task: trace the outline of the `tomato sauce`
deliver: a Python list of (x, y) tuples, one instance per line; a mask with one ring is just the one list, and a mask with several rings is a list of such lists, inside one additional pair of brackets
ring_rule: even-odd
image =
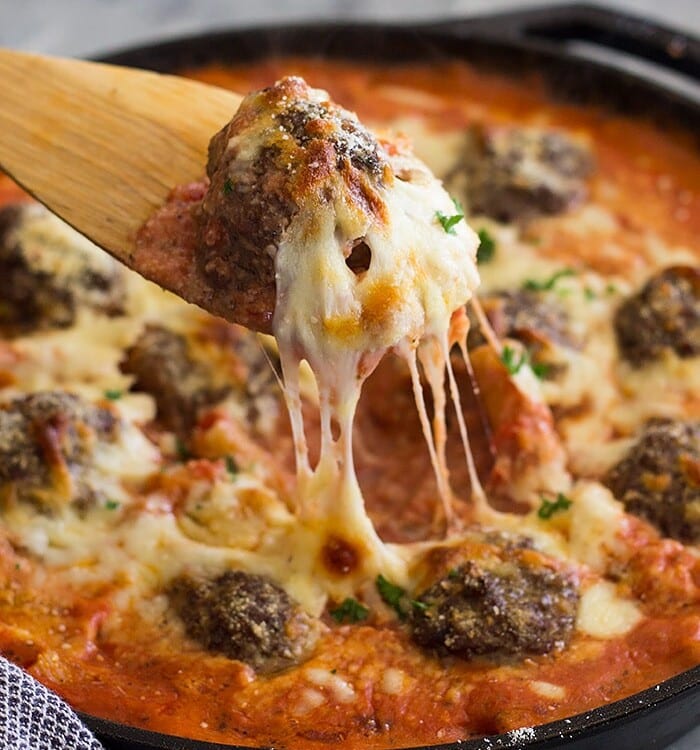
[[(88, 586), (80, 595), (54, 587), (49, 575), (44, 585), (29, 587), (33, 563), (3, 538), (0, 561), (0, 650), (82, 711), (145, 728), (202, 740), (290, 748), (381, 748), (447, 742), (539, 724), (583, 712), (639, 691), (700, 663), (700, 560), (677, 543), (660, 539), (642, 522), (631, 524), (620, 584), (640, 599), (645, 617), (624, 636), (604, 640), (578, 634), (564, 652), (506, 663), (437, 657), (418, 650), (398, 622), (338, 626), (330, 622), (311, 659), (292, 671), (259, 677), (243, 664), (207, 652), (127, 610), (118, 629), (103, 629), (112, 606), (110, 587)], [(386, 125), (403, 116), (418, 116), (435, 129), (450, 130), (477, 121), (543, 124), (572, 130), (595, 142), (597, 163), (590, 194), (617, 215), (619, 239), (630, 255), (611, 261), (590, 242), (545, 219), (532, 225), (543, 255), (589, 265), (603, 273), (615, 273), (640, 259), (639, 228), (651, 226), (666, 242), (695, 248), (700, 234), (700, 160), (684, 135), (661, 132), (649, 123), (598, 110), (551, 102), (537, 79), (526, 87), (456, 62), (396, 66), (295, 59), (274, 59), (244, 66), (212, 66), (188, 73), (196, 78), (242, 92), (261, 87), (288, 73), (300, 74), (372, 125)], [(381, 536), (388, 541), (414, 541), (431, 535), (437, 491), (406, 376), (388, 360), (368, 383), (358, 414), (355, 444), (358, 473), (369, 510)], [(202, 420), (192, 440), (199, 466), (157, 481), (174, 506), (190, 481), (205, 479), (211, 462), (227, 448), (266, 463), (281, 494), (290, 493), (292, 450), (286, 425), (273, 442), (247, 435), (223, 414), (212, 412)], [(353, 550), (340, 541), (327, 549), (327, 565), (341, 570), (354, 564)], [(1, 180), (0, 202), (12, 202), (21, 194), (6, 180)], [(465, 492), (468, 483), (465, 470), (453, 459), (455, 486)], [(352, 701), (340, 681), (353, 683)], [(482, 446), (481, 462), (489, 461), (488, 450)]]

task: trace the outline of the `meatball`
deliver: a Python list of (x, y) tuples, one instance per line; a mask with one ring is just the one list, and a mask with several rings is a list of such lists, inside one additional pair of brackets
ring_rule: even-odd
[(682, 541), (696, 543), (700, 542), (700, 423), (687, 423), (662, 420), (656, 420), (648, 424), (637, 441), (620, 462), (610, 469), (604, 478), (604, 482), (618, 499), (624, 503), (626, 510), (651, 522), (664, 534)]
[(371, 209), (376, 201), (372, 188), (383, 179), (385, 165), (377, 142), (352, 114), (329, 102), (322, 93), (311, 89), (299, 78), (285, 78), (270, 87), (245, 98), (234, 118), (211, 140), (207, 169), (210, 185), (202, 204), (199, 218), (198, 269), (217, 293), (208, 309), (226, 317), (234, 300), (240, 311), (236, 320), (259, 330), (269, 330), (276, 294), (274, 257), (292, 222), (304, 207), (316, 201), (332, 201), (333, 181), (339, 178), (345, 181), (350, 203), (356, 201)]
[(181, 435), (188, 434), (195, 422), (200, 408), (214, 404), (223, 399), (230, 390), (228, 386), (214, 386), (213, 373), (205, 364), (196, 360), (191, 356), (187, 340), (182, 336), (164, 327), (152, 324), (147, 326), (133, 345), (125, 352), (125, 356), (120, 365), (122, 372), (136, 376), (131, 389), (148, 392), (156, 401), (158, 418), (165, 427)]
[(94, 493), (83, 479), (84, 471), (89, 467), (97, 440), (111, 442), (117, 438), (117, 420), (110, 411), (85, 402), (72, 394), (56, 391), (36, 393), (18, 398), (0, 407), (0, 492), (14, 491), (19, 499), (35, 501), (43, 507), (70, 502), (83, 506), (94, 500)]
[[(573, 338), (569, 331), (569, 320), (564, 308), (552, 301), (546, 300), (536, 293), (528, 290), (499, 292), (480, 298), (480, 302), (496, 334), (501, 338), (516, 338), (526, 344), (545, 344), (553, 343), (569, 346), (574, 346)], [(473, 347), (484, 343), (484, 339), (479, 330), (477, 322), (474, 318), (470, 331), (469, 346)]]
[(623, 357), (635, 367), (639, 367), (658, 358), (667, 350), (673, 350), (679, 357), (686, 358), (700, 355), (700, 267), (674, 266), (661, 271), (650, 278), (641, 290), (626, 300), (617, 310), (613, 321), (619, 349)]
[(262, 672), (279, 670), (301, 660), (313, 647), (319, 633), (319, 623), (303, 612), (281, 587), (265, 577), (236, 570), (226, 572), (213, 579), (196, 579), (184, 574), (174, 580), (167, 591), (171, 604), (183, 622), (188, 636), (200, 643), (204, 648), (243, 662)]
[(39, 330), (68, 327), (73, 324), (78, 309), (81, 305), (111, 316), (122, 313), (125, 293), (124, 275), (120, 265), (39, 205), (16, 205), (0, 209), (0, 335), (15, 336)]
[(563, 648), (569, 640), (573, 631), (579, 598), (577, 582), (573, 575), (556, 569), (550, 560), (533, 550), (512, 545), (489, 555), (463, 563), (456, 567), (418, 596), (412, 609), (410, 625), (413, 639), (420, 645), (434, 649), (439, 653), (457, 655), (467, 658), (481, 655), (522, 657), (528, 654), (541, 654)]
[(468, 131), (463, 152), (459, 162), (446, 179), (446, 187), (465, 198), (470, 213), (483, 215), (505, 222), (522, 222), (540, 215), (558, 214), (583, 200), (586, 194), (585, 180), (592, 168), (592, 160), (588, 150), (563, 133), (532, 128), (474, 126)]

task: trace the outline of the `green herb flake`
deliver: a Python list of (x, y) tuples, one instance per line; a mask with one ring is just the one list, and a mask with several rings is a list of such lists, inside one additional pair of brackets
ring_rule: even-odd
[(478, 234), (480, 242), (477, 252), (477, 263), (480, 264), (486, 263), (492, 260), (496, 249), (496, 242), (486, 229), (479, 229)]
[(225, 455), (225, 463), (226, 469), (228, 473), (231, 477), (235, 477), (239, 473), (239, 468), (234, 458), (230, 455)]
[(369, 609), (353, 598), (348, 597), (336, 608), (330, 611), (330, 615), (336, 622), (341, 623), (347, 622), (354, 623), (362, 621), (368, 617)]
[(393, 584), (389, 581), (381, 574), (379, 574), (376, 579), (376, 586), (379, 593), (384, 602), (395, 609), (399, 606), (401, 600), (405, 595), (405, 590), (399, 586)]
[(606, 287), (606, 291), (608, 295), (613, 295), (618, 293), (618, 289), (617, 288), (614, 284), (610, 283), (608, 283)]
[(120, 506), (120, 502), (112, 499), (110, 499), (105, 502), (105, 509), (111, 511), (118, 509)]
[(534, 375), (540, 380), (545, 379), (549, 374), (551, 370), (551, 366), (547, 363), (535, 362), (530, 361), (530, 366), (532, 370)]
[(455, 568), (451, 568), (448, 572), (448, 579), (453, 580), (458, 580), (461, 576), (460, 577), (460, 572), (458, 568), (454, 567)]
[(515, 375), (520, 371), (523, 365), (527, 364), (528, 360), (527, 354), (523, 352), (519, 354), (511, 347), (507, 345), (503, 347), (501, 354), (501, 360), (510, 375)]
[(576, 271), (571, 268), (564, 268), (554, 273), (549, 278), (542, 281), (531, 279), (527, 279), (523, 284), (524, 289), (531, 291), (549, 291), (553, 290), (558, 281), (563, 278), (576, 275)]
[(175, 444), (176, 454), (179, 460), (184, 462), (188, 460), (191, 456), (188, 448), (184, 441), (180, 437), (176, 437)]
[(232, 181), (230, 179), (226, 179), (223, 185), (223, 191), (222, 189), (223, 194), (227, 196), (232, 194), (234, 189)]
[(464, 219), (464, 210), (459, 201), (453, 198), (452, 201), (455, 207), (456, 214), (449, 216), (440, 211), (436, 211), (435, 215), (437, 219), (442, 226), (445, 232), (452, 235), (456, 234), (454, 228), (458, 223)]
[(106, 399), (113, 401), (119, 400), (123, 395), (123, 391), (118, 389), (106, 389), (103, 394)]
[(538, 517), (543, 520), (548, 520), (555, 514), (566, 510), (572, 505), (572, 501), (567, 496), (562, 493), (557, 493), (556, 499), (553, 501), (549, 500), (543, 496), (540, 497), (542, 502), (537, 513)]
[(536, 363), (531, 360), (528, 350), (519, 353), (511, 347), (506, 344), (501, 353), (501, 360), (510, 375), (515, 375), (521, 370), (524, 365), (528, 365), (536, 377), (541, 380), (547, 377), (551, 369), (550, 365), (546, 363)]
[(597, 297), (596, 293), (589, 287), (585, 287), (583, 291), (584, 292), (584, 296), (587, 301), (592, 301), (596, 299)]
[(401, 587), (388, 581), (383, 575), (379, 574), (376, 579), (376, 586), (379, 593), (384, 602), (393, 609), (401, 620), (405, 620), (408, 616), (411, 608), (416, 610), (423, 611), (427, 609), (429, 605), (424, 602), (410, 599), (406, 591)]

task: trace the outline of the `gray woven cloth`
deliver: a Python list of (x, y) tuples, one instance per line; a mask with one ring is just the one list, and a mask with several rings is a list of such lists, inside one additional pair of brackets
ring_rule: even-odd
[(101, 744), (97, 741), (65, 702), (18, 667), (0, 657), (0, 750), (104, 750)]

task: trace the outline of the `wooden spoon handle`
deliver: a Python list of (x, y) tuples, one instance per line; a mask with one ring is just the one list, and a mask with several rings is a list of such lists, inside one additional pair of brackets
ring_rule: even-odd
[(204, 175), (208, 140), (232, 117), (242, 97), (218, 88), (172, 76), (83, 61), (46, 57), (0, 49), (0, 167), (55, 213), (120, 260), (130, 266), (136, 232), (156, 208), (162, 205), (173, 186), (200, 178)]

